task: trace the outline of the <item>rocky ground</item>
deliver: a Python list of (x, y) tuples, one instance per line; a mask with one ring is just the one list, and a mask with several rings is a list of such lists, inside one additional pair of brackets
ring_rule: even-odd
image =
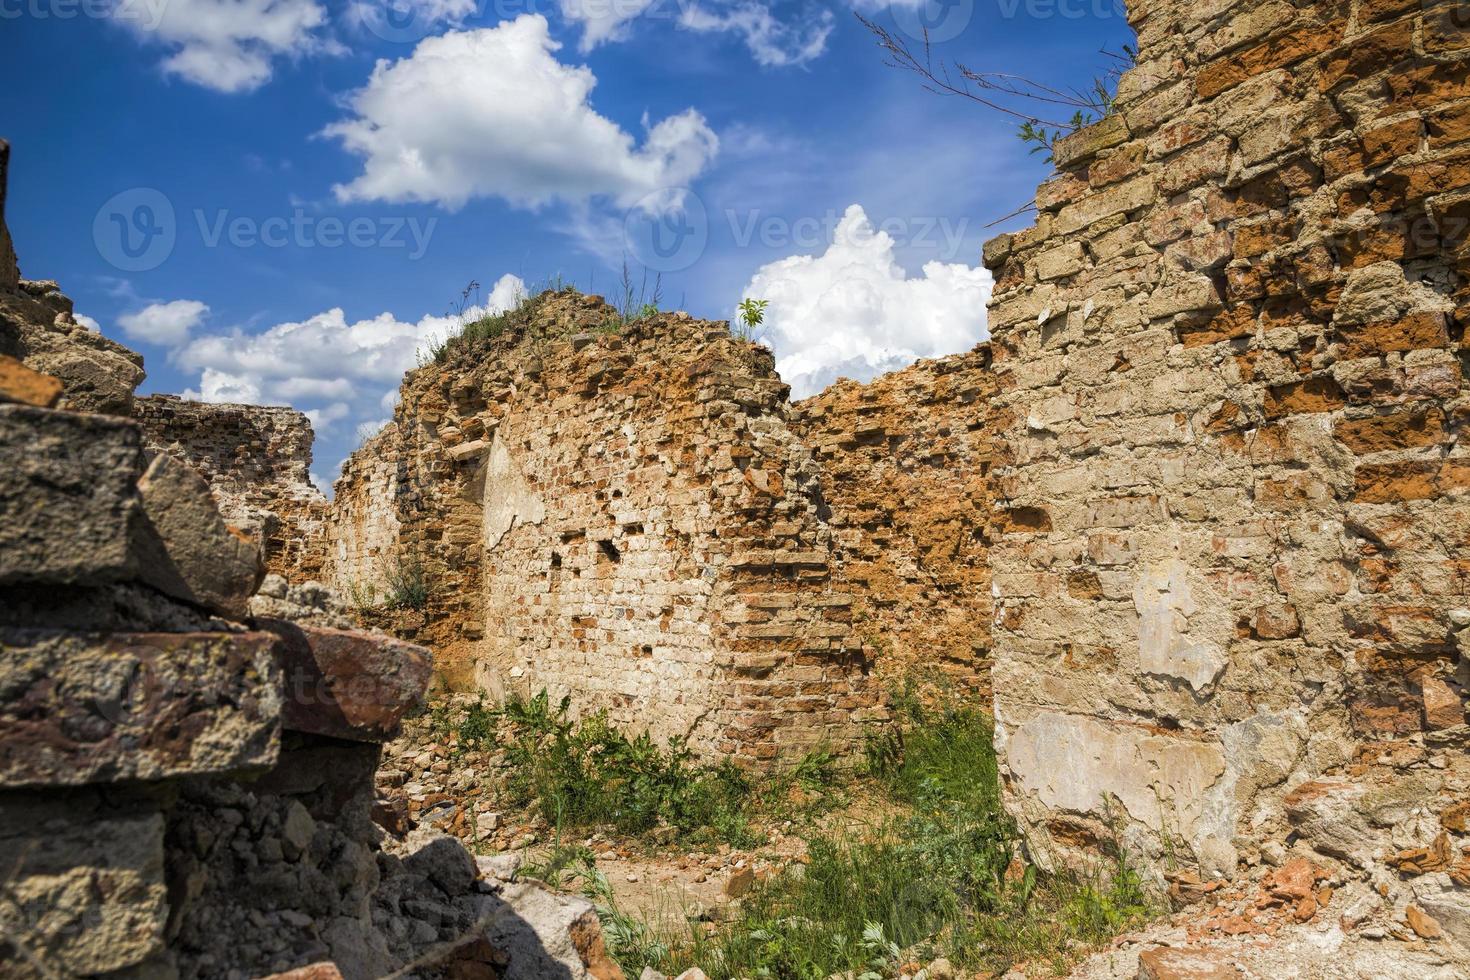
[[(511, 866), (543, 860), (557, 845), (586, 848), (608, 880), (619, 908), (644, 920), (677, 926), (689, 919), (718, 919), (720, 908), (745, 893), (755, 881), (803, 858), (806, 843), (797, 834), (799, 820), (779, 820), (753, 829), (762, 844), (744, 849), (707, 839), (695, 843), (679, 838), (674, 828), (661, 826), (645, 837), (631, 838), (607, 832), (570, 831), (562, 835), (533, 809), (511, 805), (503, 791), (506, 762), (499, 751), (460, 747), (456, 732), (435, 729), (435, 707), (471, 704), (475, 698), (436, 699), (427, 710), (406, 722), (399, 737), (387, 745), (377, 777), (380, 823), (401, 833), (427, 826), (457, 838), (479, 856), (504, 856)], [(795, 786), (792, 803), (798, 809), (817, 802)], [(807, 808), (819, 820), (817, 806)]]
[[(1384, 884), (1296, 845), (1265, 850), (1252, 873), (1233, 883), (1202, 880), (1188, 873), (1171, 876), (1169, 890), (1171, 913), (1074, 966), (1071, 976), (1088, 980), (1220, 980), (1227, 978), (1445, 978), (1465, 976), (1466, 954), (1448, 938), (1440, 919), (1457, 915), (1453, 879), (1463, 858), (1443, 847), (1409, 848), (1395, 858), (1402, 875), (1422, 898), (1407, 904)], [(387, 745), (377, 777), (380, 822), (410, 837), (440, 831), (463, 841), (477, 856), (483, 880), (560, 876), (548, 873), (545, 861), (559, 846), (585, 848), (610, 886), (611, 900), (621, 912), (669, 934), (686, 927), (713, 929), (757, 881), (805, 859), (805, 833), (837, 825), (858, 826), (876, 816), (874, 806), (853, 792), (752, 829), (760, 844), (742, 849), (711, 841), (695, 843), (667, 827), (637, 838), (586, 829), (561, 835), (533, 810), (511, 806), (503, 789), (508, 765), (499, 751), (461, 746), (455, 726), (444, 721), (472, 702), (462, 697), (432, 701), (428, 710), (407, 721), (399, 738)], [(914, 958), (894, 974), (928, 980), (957, 975), (948, 962)], [(1056, 963), (1044, 962), (1011, 970), (1005, 980), (1054, 976)], [(552, 883), (574, 892), (585, 883), (570, 876)]]

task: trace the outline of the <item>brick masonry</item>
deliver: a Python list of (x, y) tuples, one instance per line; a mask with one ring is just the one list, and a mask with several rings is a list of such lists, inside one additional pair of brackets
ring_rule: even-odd
[(1368, 866), (1390, 845), (1385, 800), (1415, 800), (1432, 837), (1443, 811), (1467, 797), (1464, 696), (1470, 600), (1470, 459), (1464, 328), (1470, 317), (1470, 16), (1461, 2), (1180, 2), (1130, 2), (1142, 55), (1119, 85), (1119, 113), (1058, 145), (1059, 174), (1038, 190), (1035, 227), (988, 243), (985, 258), (998, 279), (990, 311), (996, 382), (994, 690), (1009, 796), (1043, 848), (1092, 848), (1116, 829), (1157, 870), (1179, 863), (1230, 876), (1291, 836)]
[(854, 598), (837, 579), (842, 561), (824, 512), (819, 466), (786, 420), (788, 389), (775, 374), (770, 351), (731, 337), (726, 326), (663, 313), (612, 333), (601, 329), (613, 312), (599, 299), (567, 291), (538, 297), (514, 328), (498, 338), (452, 347), (446, 359), (409, 375), (393, 424), (349, 460), (334, 503), (329, 546), (330, 578), (344, 594), (383, 594), (392, 568), (422, 565), (431, 580), (430, 606), (415, 637), (435, 647), (444, 680), (497, 693), (546, 689), (584, 711), (606, 709), (615, 724), (688, 738), (697, 751), (758, 763), (822, 744), (845, 745), (878, 710), (868, 648), (852, 622)]
[(328, 500), (309, 480), (314, 434), (307, 416), (290, 408), (192, 402), (165, 394), (135, 399), (132, 416), (142, 424), (149, 452), (166, 452), (192, 465), (207, 479), (223, 516), (231, 524), (250, 534), (260, 548), (268, 571), (294, 582), (320, 578)]
[(855, 598), (854, 621), (867, 644), (877, 650), (877, 672), (895, 681), (906, 674), (939, 671), (943, 677), (988, 696), (991, 604), (988, 553), (991, 504), (988, 475), (991, 451), (987, 407), (996, 392), (988, 344), (971, 352), (919, 363), (862, 385), (846, 379), (791, 407), (792, 424), (821, 467), (823, 494), (833, 535), (843, 560), (838, 576)]

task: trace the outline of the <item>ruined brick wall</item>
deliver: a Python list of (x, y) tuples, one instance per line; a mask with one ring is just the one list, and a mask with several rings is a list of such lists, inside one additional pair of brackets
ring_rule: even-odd
[(314, 434), (307, 416), (290, 408), (192, 402), (170, 395), (155, 395), (135, 400), (132, 416), (142, 424), (150, 452), (166, 452), (195, 467), (208, 481), (226, 521), (250, 534), (260, 546), (268, 571), (294, 582), (319, 578), (324, 557), (324, 526), (328, 500), (309, 480)]
[(995, 386), (988, 345), (970, 352), (918, 363), (861, 385), (847, 379), (791, 407), (792, 424), (822, 467), (823, 497), (842, 561), (839, 578), (854, 597), (854, 622), (862, 638), (876, 650), (875, 671), (888, 679), (935, 669), (983, 697), (988, 695), (991, 604), (988, 554), (990, 437), (985, 427)]
[(998, 278), (989, 316), (999, 386), (994, 696), (1010, 796), (1043, 845), (1085, 846), (1110, 836), (1109, 812), (1155, 869), (1180, 863), (1227, 875), (1296, 839), (1368, 867), (1390, 850), (1459, 826), (1438, 813), (1466, 794), (1464, 693), (1470, 600), (1470, 458), (1464, 329), (1470, 317), (1470, 16), (1463, 2), (1183, 2), (1131, 2), (1142, 56), (1119, 86), (1119, 112), (1058, 145), (1059, 175), (1038, 190), (1036, 227), (989, 243), (985, 259)]
[(336, 498), (329, 511), (328, 562), (334, 579), (347, 595), (364, 603), (368, 598), (361, 590), (382, 581), (390, 563), (398, 552), (399, 523), (395, 503), (398, 488), (399, 456), (395, 427), (391, 424), (386, 430), (370, 439), (346, 463), (335, 491)]
[[(541, 297), (521, 324), (497, 339), (452, 348), (447, 359), (409, 375), (394, 424), (354, 458), (338, 486), (332, 529), (333, 581), (345, 591), (350, 580), (370, 575), (393, 537), (394, 561), (422, 562), (432, 578), (430, 605), (418, 638), (436, 647), (453, 679), (496, 692), (512, 689), (570, 695), (580, 711), (605, 708), (616, 725), (687, 737), (700, 752), (762, 761), (824, 742), (844, 745), (875, 711), (867, 653), (851, 624), (851, 597), (833, 585), (834, 545), (823, 517), (818, 466), (785, 421), (787, 387), (776, 377), (770, 352), (731, 337), (726, 326), (663, 313), (610, 333), (599, 329), (612, 313), (599, 299), (568, 292)], [(392, 515), (374, 510), (379, 500), (392, 501)]]

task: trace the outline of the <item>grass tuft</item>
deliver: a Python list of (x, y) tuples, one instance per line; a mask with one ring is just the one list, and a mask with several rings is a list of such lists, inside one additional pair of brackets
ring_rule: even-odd
[(925, 706), (910, 687), (895, 698), (895, 719), (889, 730), (869, 744), (868, 767), (877, 789), (898, 806), (895, 814), (873, 826), (811, 835), (807, 842), (807, 862), (763, 882), (712, 932), (693, 922), (688, 936), (654, 937), (644, 933), (628, 946), (610, 945), (626, 971), (636, 976), (646, 965), (670, 974), (697, 964), (715, 979), (819, 980), (836, 974), (875, 980), (897, 975), (900, 963), (944, 954), (964, 967), (1004, 972), (1016, 963), (1041, 960), (1060, 968), (1086, 946), (1103, 942), (1153, 913), (1153, 904), (1124, 854), (1110, 868), (1042, 870), (1027, 860), (1022, 834), (1002, 807), (990, 718), (962, 702)]
[(545, 819), (560, 826), (610, 825), (624, 833), (640, 835), (663, 823), (689, 834), (702, 830), (730, 843), (744, 842), (749, 834), (744, 811), (750, 787), (744, 774), (728, 759), (716, 766), (697, 765), (685, 741), (675, 737), (663, 748), (646, 731), (630, 738), (609, 724), (603, 712), (577, 722), (569, 718), (569, 698), (552, 707), (546, 690), (527, 700), (513, 696), (498, 710), (508, 727), (509, 742), (504, 749), (508, 772), (505, 791), (516, 805), (534, 804)]
[(390, 609), (405, 609), (422, 610), (428, 605), (431, 589), (423, 563), (413, 559), (406, 561), (400, 557), (392, 560), (384, 569), (385, 605)]

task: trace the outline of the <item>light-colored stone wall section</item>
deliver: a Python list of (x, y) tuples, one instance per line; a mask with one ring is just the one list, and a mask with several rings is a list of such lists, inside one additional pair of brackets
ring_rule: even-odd
[(142, 424), (150, 452), (165, 452), (191, 465), (205, 477), (227, 522), (251, 535), (259, 545), (268, 571), (297, 582), (321, 576), (327, 499), (309, 480), (314, 434), (307, 416), (290, 408), (194, 402), (163, 394), (136, 399), (132, 416)]
[(1119, 112), (1058, 144), (1059, 174), (1038, 190), (1036, 226), (989, 243), (985, 259), (998, 278), (989, 316), (998, 384), (995, 490), (1003, 531), (991, 552), (995, 594), (995, 703), (1010, 798), (1041, 844), (1092, 848), (1118, 830), (1154, 870), (1183, 865), (1229, 876), (1303, 836), (1325, 854), (1352, 821), (1303, 823), (1289, 812), (1290, 793), (1321, 777), (1377, 786), (1423, 781), (1419, 830), (1364, 823), (1372, 855), (1441, 829), (1438, 813), (1466, 794), (1464, 625), (1470, 621), (1470, 458), (1464, 329), (1470, 318), (1470, 27), (1463, 3), (1390, 0), (1200, 3), (1130, 2), (1141, 58), (1119, 84)]
[(877, 651), (875, 667), (880, 675), (895, 680), (906, 673), (935, 671), (987, 697), (990, 687), (990, 621), (992, 614), (988, 549), (991, 514), (988, 474), (992, 444), (986, 425), (995, 388), (988, 345), (970, 352), (918, 363), (863, 384), (845, 380), (791, 407), (792, 423), (821, 466), (823, 499), (842, 559), (839, 578), (855, 597), (854, 621), (863, 640)]
[(487, 689), (569, 695), (579, 712), (604, 709), (618, 726), (687, 738), (701, 754), (764, 762), (821, 744), (847, 745), (877, 710), (866, 649), (851, 625), (852, 596), (834, 582), (835, 546), (823, 516), (819, 467), (786, 421), (787, 388), (775, 374), (770, 351), (732, 338), (726, 326), (665, 313), (606, 331), (612, 311), (598, 299), (569, 291), (541, 296), (502, 337), (452, 347), (446, 359), (410, 374), (394, 424), (348, 464), (332, 523), (335, 583), (364, 573), (364, 555), (396, 535), (391, 562), (422, 564), (432, 580), (429, 607), (416, 637), (436, 647), (442, 678)]
[(371, 438), (350, 457), (334, 490), (335, 497), (329, 512), (325, 560), (329, 579), (340, 595), (361, 604), (377, 601), (386, 589), (385, 582), (389, 569), (388, 564), (398, 552), (399, 525), (395, 508), (396, 481), (398, 465), (394, 458), (396, 433), (391, 426)]

